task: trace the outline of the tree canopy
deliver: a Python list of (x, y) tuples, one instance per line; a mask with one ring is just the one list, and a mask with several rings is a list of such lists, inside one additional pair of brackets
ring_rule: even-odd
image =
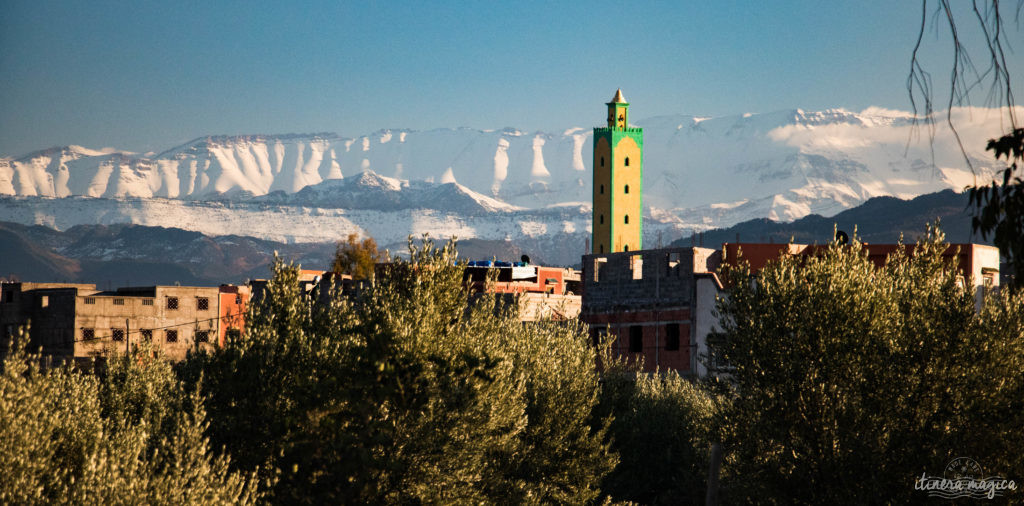
[(203, 384), (211, 416), (210, 435), (215, 444), (223, 444), (242, 469), (260, 468), (267, 480), (278, 480), (270, 492), (273, 502), (294, 503), (590, 502), (598, 498), (600, 481), (617, 463), (607, 441), (608, 418), (598, 415), (599, 388), (595, 354), (581, 325), (575, 323), (522, 325), (515, 305), (503, 305), (500, 298), (480, 297), (470, 307), (452, 242), (439, 249), (428, 240), (420, 249), (410, 244), (410, 260), (393, 259), (392, 267), (354, 299), (334, 297), (329, 305), (316, 305), (299, 294), (296, 268), (276, 262), (268, 296), (251, 312), (246, 336), (211, 354), (192, 357), (184, 366), (191, 381)]
[(864, 504), (883, 498), (899, 503), (923, 499), (912, 481), (926, 471), (938, 475), (949, 461), (958, 456), (974, 458), (994, 474), (1021, 478), (1024, 460), (1019, 449), (1024, 442), (1024, 376), (1024, 297), (1004, 291), (988, 296), (980, 312), (976, 312), (974, 286), (941, 256), (946, 247), (941, 232), (931, 227), (910, 256), (901, 250), (878, 269), (856, 239), (849, 247), (833, 243), (822, 256), (784, 256), (754, 275), (743, 264), (724, 273), (731, 287), (719, 305), (723, 330), (708, 341), (711, 354), (726, 364), (709, 387), (729, 399), (721, 420), (727, 458), (724, 467), (727, 496), (739, 502)]
[(379, 251), (375, 240), (371, 237), (366, 237), (360, 240), (356, 234), (349, 234), (345, 241), (338, 242), (333, 262), (330, 270), (334, 272), (351, 275), (355, 279), (369, 279), (373, 277), (375, 264), (388, 258), (386, 253)]

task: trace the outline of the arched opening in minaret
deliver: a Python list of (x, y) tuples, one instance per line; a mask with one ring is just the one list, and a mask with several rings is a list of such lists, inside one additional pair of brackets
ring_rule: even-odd
[(630, 165), (628, 157), (626, 157), (624, 161), (624, 164), (627, 168)]
[(629, 193), (629, 185), (625, 185), (624, 189), (624, 193), (627, 194)]
[(601, 185), (600, 186), (600, 194), (604, 194), (604, 188), (603, 184)]
[(600, 166), (603, 167), (605, 166), (605, 160), (603, 156), (601, 157), (600, 158)]
[(627, 215), (625, 215), (624, 219), (624, 223), (627, 224), (629, 224), (629, 216)]
[(603, 215), (602, 213), (599, 217), (599, 221), (602, 225), (604, 224), (604, 220)]

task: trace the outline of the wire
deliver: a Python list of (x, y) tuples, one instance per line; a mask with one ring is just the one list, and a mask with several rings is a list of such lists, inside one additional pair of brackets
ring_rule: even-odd
[[(141, 335), (143, 331), (151, 331), (169, 329), (177, 327), (196, 326), (200, 323), (210, 322), (216, 320), (237, 318), (243, 315), (240, 313), (236, 315), (229, 314), (224, 316), (220, 316), (177, 324), (148, 328), (140, 328), (137, 330), (126, 330), (125, 335), (125, 339), (129, 338), (133, 335)], [(108, 341), (113, 342), (124, 342), (122, 341), (114, 341), (112, 333), (108, 335), (94, 335), (94, 337), (86, 339), (82, 338), (61, 341), (65, 343), (71, 344), (75, 343)], [(75, 330), (76, 331), (89, 327), (83, 327)], [(208, 329), (212, 331), (216, 329)]]

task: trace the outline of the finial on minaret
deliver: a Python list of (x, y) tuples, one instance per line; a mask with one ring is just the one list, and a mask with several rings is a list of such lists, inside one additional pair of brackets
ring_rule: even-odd
[(611, 103), (627, 103), (622, 94), (621, 89), (622, 88), (618, 88), (616, 93)]

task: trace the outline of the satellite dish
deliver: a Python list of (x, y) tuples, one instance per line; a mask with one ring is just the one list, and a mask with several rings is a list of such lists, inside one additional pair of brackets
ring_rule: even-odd
[(528, 255), (524, 254), (521, 257), (521, 261), (526, 264), (529, 264), (530, 262), (530, 258)]
[(843, 231), (838, 230), (835, 235), (835, 241), (840, 245), (845, 245), (849, 244), (849, 237), (847, 233)]

